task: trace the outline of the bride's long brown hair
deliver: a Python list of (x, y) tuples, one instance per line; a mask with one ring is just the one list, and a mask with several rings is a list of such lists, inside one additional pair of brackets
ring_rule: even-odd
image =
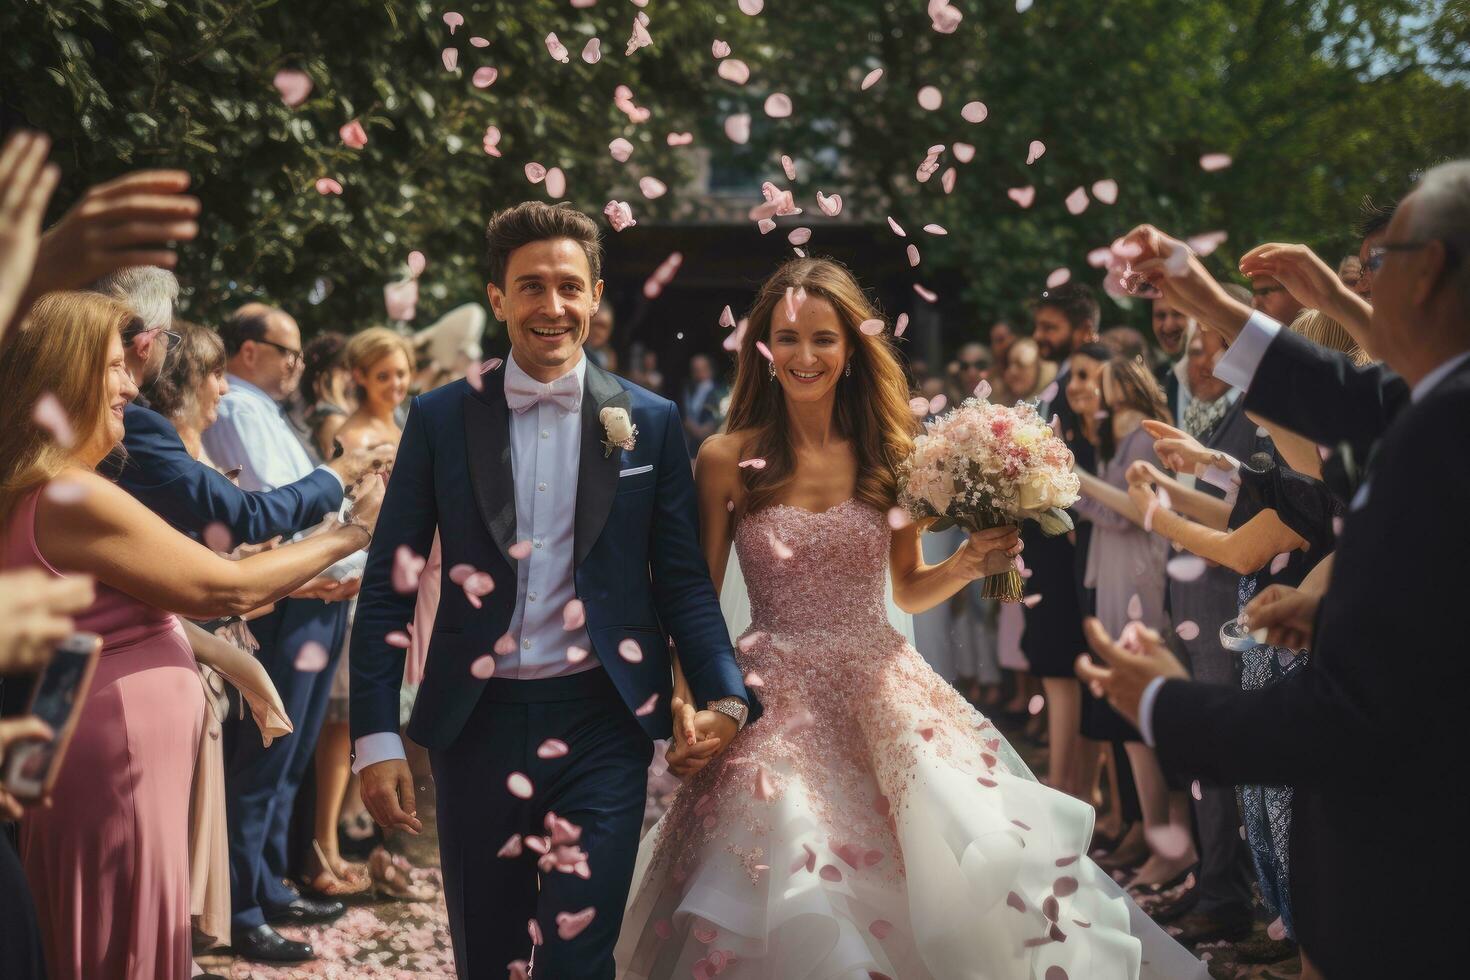
[(852, 442), (858, 465), (856, 499), (884, 511), (896, 503), (897, 468), (911, 449), (918, 426), (909, 409), (906, 379), (892, 344), (890, 329), (871, 336), (857, 329), (865, 320), (882, 319), (850, 272), (839, 262), (823, 258), (796, 258), (785, 263), (760, 286), (737, 357), (736, 374), (727, 421), (727, 432), (749, 432), (752, 442), (743, 450), (745, 455), (765, 459), (765, 468), (744, 467), (739, 471), (747, 494), (744, 509), (748, 514), (777, 501), (795, 477), (795, 463), (784, 394), (779, 382), (771, 378), (766, 357), (757, 349), (757, 341), (771, 342), (773, 316), (784, 302), (787, 288), (804, 290), (807, 298), (824, 298), (836, 312), (851, 352), (851, 375), (838, 377), (833, 421), (838, 434)]

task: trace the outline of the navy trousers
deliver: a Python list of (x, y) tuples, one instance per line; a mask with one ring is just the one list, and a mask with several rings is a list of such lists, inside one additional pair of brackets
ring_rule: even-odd
[[(287, 598), (273, 612), (249, 623), (261, 647), (256, 654), (278, 690), (294, 732), (278, 739), (264, 749), (258, 731), (248, 718), (238, 727), (226, 756), (226, 786), (233, 928), (243, 931), (262, 924), (269, 913), (291, 902), (296, 896), (281, 880), (289, 875), (288, 838), (293, 801), (314, 751), (327, 708), (332, 681), (343, 646), (347, 604)], [(318, 672), (300, 671), (294, 666), (301, 647), (310, 641), (321, 644), (330, 654), (326, 668)]]
[[(459, 737), (451, 747), (430, 753), (437, 794), (437, 820), (446, 899), (458, 973), (461, 978), (504, 980), (508, 963), (533, 957), (528, 921), (537, 919), (545, 944), (535, 949), (535, 976), (559, 980), (612, 980), (615, 974), (613, 954), (632, 877), (645, 806), (646, 780), (653, 745), (600, 667), (582, 673), (540, 680), (491, 679)], [(590, 879), (556, 871), (543, 874), (537, 868), (538, 855), (528, 848), (517, 858), (499, 858), (496, 853), (513, 834), (545, 834), (544, 817), (549, 810), (583, 828), (579, 844), (588, 856)], [(558, 938), (557, 914), (596, 908), (591, 925), (567, 942)], [(522, 800), (507, 790), (507, 778), (516, 771), (530, 778), (534, 792)], [(537, 748), (550, 737), (565, 741), (570, 751), (561, 758), (539, 759)]]

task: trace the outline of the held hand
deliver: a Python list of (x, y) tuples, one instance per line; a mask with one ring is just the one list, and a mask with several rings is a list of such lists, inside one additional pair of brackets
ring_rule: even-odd
[(365, 767), (359, 775), (361, 800), (376, 822), (384, 829), (401, 829), (418, 836), (422, 830), (422, 823), (417, 817), (412, 774), (405, 759), (390, 759)]
[(1097, 618), (1090, 617), (1085, 620), (1084, 630), (1092, 650), (1106, 663), (1104, 667), (1097, 666), (1084, 654), (1078, 656), (1075, 665), (1076, 674), (1099, 697), (1105, 697), (1112, 706), (1137, 726), (1139, 722), (1139, 703), (1148, 684), (1157, 677), (1188, 680), (1189, 674), (1169, 650), (1158, 633), (1146, 627), (1136, 627), (1124, 632), (1124, 642), (1114, 642)]
[(188, 173), (177, 170), (141, 170), (93, 187), (42, 237), (37, 263), (28, 292), (33, 296), (49, 291), (80, 288), (122, 267), (145, 265), (173, 268), (177, 258), (168, 243), (193, 240), (198, 233), (199, 199), (183, 194), (191, 182)]
[(377, 446), (360, 448), (333, 459), (326, 464), (342, 479), (344, 486), (351, 488), (360, 482), (364, 477), (390, 468), (396, 456), (396, 447), (391, 443), (383, 443)]
[(1252, 630), (1266, 628), (1266, 642), (1271, 645), (1293, 650), (1309, 649), (1312, 644), (1316, 614), (1321, 598), (1320, 594), (1279, 585), (1272, 585), (1253, 598), (1240, 616), (1243, 625)]
[[(50, 741), (54, 736), (53, 730), (41, 719), (33, 715), (29, 715), (10, 719), (0, 720), (0, 763), (5, 759), (7, 750), (10, 744), (17, 741)], [(0, 786), (0, 817), (7, 819), (20, 819), (23, 815), (23, 805)]]
[(1286, 290), (1305, 307), (1329, 311), (1339, 307), (1345, 297), (1354, 295), (1328, 266), (1305, 245), (1293, 244), (1268, 243), (1253, 248), (1242, 257), (1239, 264), (1240, 271), (1248, 277), (1267, 276), (1277, 279)]
[(29, 569), (0, 574), (0, 674), (36, 672), (48, 662), (55, 646), (74, 630), (72, 615), (88, 608), (95, 598), (93, 580), (88, 576), (55, 577), (39, 570)]
[(1019, 529), (1014, 526), (1000, 526), (970, 533), (951, 558), (950, 570), (952, 574), (969, 581), (1009, 571), (1014, 565), (1014, 559), (1021, 554), (1024, 546), (1019, 537)]
[(1250, 315), (1250, 308), (1229, 296), (1184, 242), (1167, 235), (1152, 225), (1145, 224), (1136, 227), (1123, 238), (1124, 244), (1137, 247), (1140, 253), (1130, 261), (1132, 268), (1163, 293), (1172, 306), (1233, 341)]
[[(733, 719), (719, 712), (706, 711), (694, 712), (692, 706), (676, 696), (670, 704), (676, 718), (675, 736), (665, 756), (671, 772), (683, 780), (702, 768), (722, 750), (735, 737), (737, 726)], [(688, 734), (692, 729), (695, 740), (689, 741)]]
[(46, 161), (51, 141), (43, 134), (18, 129), (6, 142), (0, 153), (0, 340), (17, 313), (24, 314), (18, 307), (32, 276), (40, 240), (40, 224), (47, 204), (59, 178), (59, 169)]

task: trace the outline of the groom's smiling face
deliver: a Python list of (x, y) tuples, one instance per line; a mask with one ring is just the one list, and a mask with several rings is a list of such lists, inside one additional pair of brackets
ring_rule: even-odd
[(589, 332), (590, 319), (598, 307), (603, 287), (602, 280), (592, 282), (590, 265), (581, 245), (567, 237), (532, 241), (511, 252), (506, 265), (503, 288), (492, 282), (486, 289), (496, 317), (506, 323), (513, 356), (520, 368), (537, 380), (551, 381), (576, 365)]

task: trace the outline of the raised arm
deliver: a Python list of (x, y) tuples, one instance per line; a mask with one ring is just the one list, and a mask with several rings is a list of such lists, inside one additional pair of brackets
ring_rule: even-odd
[(949, 599), (974, 580), (1008, 571), (1023, 548), (1017, 527), (1004, 526), (971, 533), (949, 558), (937, 564), (926, 564), (923, 559), (919, 525), (911, 523), (891, 533), (890, 564), (895, 604), (906, 613), (916, 614), (926, 611)]
[(1304, 547), (1307, 542), (1281, 520), (1274, 510), (1262, 510), (1239, 528), (1226, 531), (1215, 530), (1186, 519), (1161, 507), (1155, 510), (1152, 525), (1154, 530), (1197, 556), (1228, 567), (1242, 575), (1248, 575), (1264, 567), (1277, 555)]
[(57, 504), (43, 494), (37, 508), (37, 540), (51, 564), (63, 571), (86, 572), (104, 583), (150, 605), (198, 620), (242, 614), (286, 596), (337, 560), (368, 544), (371, 531), (359, 525), (341, 525), (294, 544), (265, 551), (237, 562), (223, 558), (172, 528), (125, 491), (90, 472), (76, 470), (67, 472), (67, 479), (81, 484), (85, 492), (76, 504)]

